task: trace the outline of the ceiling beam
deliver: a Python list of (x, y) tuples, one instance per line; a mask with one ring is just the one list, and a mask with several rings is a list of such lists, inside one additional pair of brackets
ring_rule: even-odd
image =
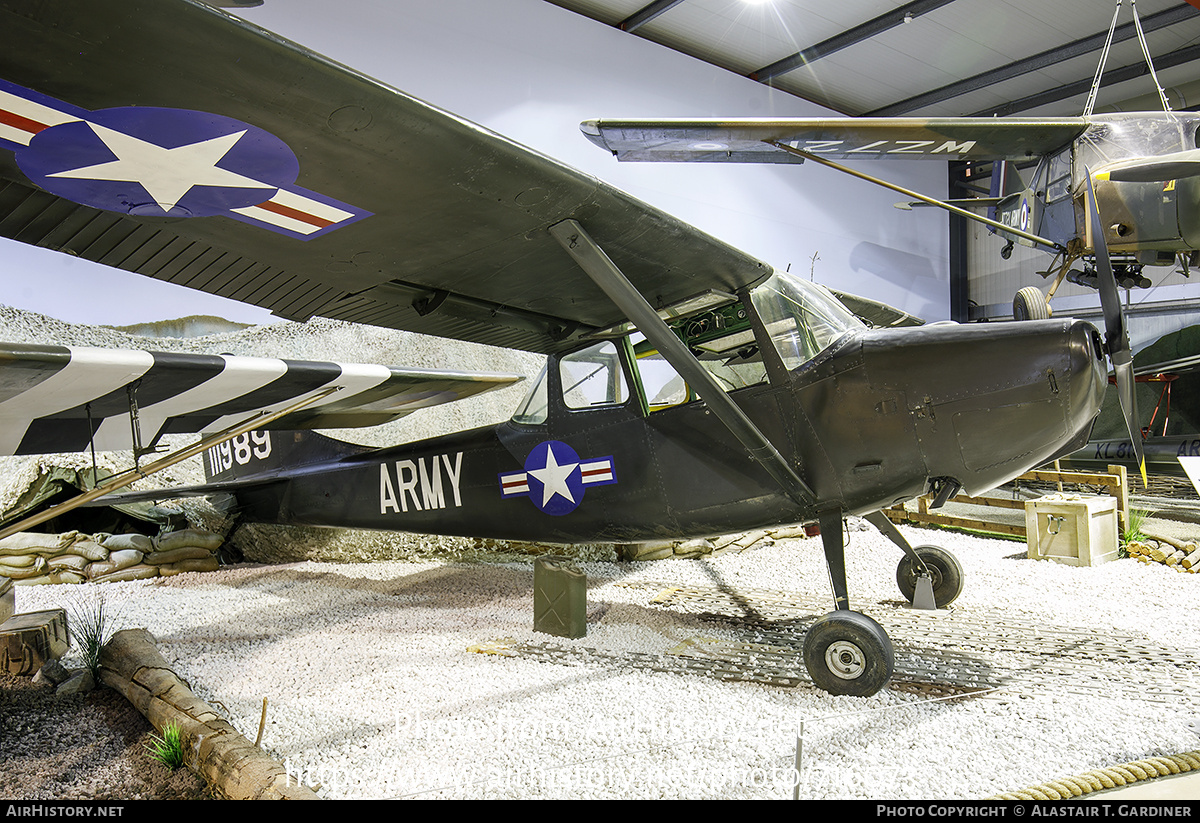
[[(976, 75), (866, 113), (862, 116), (896, 116), (958, 96), (1101, 49), (1109, 33), (1104, 31)], [(1144, 31), (1154, 31), (1189, 19), (1200, 13), (1190, 4), (1185, 3), (1150, 16), (1141, 21)], [(1127, 23), (1115, 29), (1113, 42), (1121, 42), (1136, 37), (1136, 29), (1133, 23)]]
[(844, 32), (751, 73), (749, 77), (764, 83), (775, 77), (794, 70), (895, 27), (949, 4), (955, 0), (915, 0)]
[(656, 0), (618, 23), (616, 27), (627, 32), (631, 32), (654, 19), (684, 1), (682, 0)]
[[(1075, 82), (1051, 89), (1013, 101), (998, 107), (981, 110), (968, 116), (976, 117), (1007, 116), (1088, 92), (1094, 79), (1090, 77)], [(1195, 61), (1200, 60), (1200, 44), (1180, 49), (1155, 58), (1154, 62), (1156, 69), (1160, 70)], [(1104, 72), (1100, 87), (1105, 87), (1137, 78), (1150, 73), (1144, 61)]]

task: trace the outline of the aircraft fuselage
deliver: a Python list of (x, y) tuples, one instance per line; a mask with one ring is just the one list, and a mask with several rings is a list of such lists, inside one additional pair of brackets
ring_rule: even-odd
[[(766, 381), (729, 394), (816, 493), (806, 505), (791, 499), (699, 400), (646, 412), (632, 396), (622, 403), (574, 409), (565, 403), (558, 356), (550, 357), (546, 371), (548, 407), (544, 422), (529, 424), (514, 421), (394, 447), (345, 455), (278, 472), (277, 478), (238, 492), (243, 513), (250, 520), (555, 542), (634, 541), (721, 533), (816, 519), (818, 509), (835, 505), (850, 513), (866, 513), (925, 492), (932, 480), (947, 479), (973, 492), (992, 488), (1031, 468), (1084, 445), (1099, 406), (1105, 381), (1097, 333), (1089, 323), (1067, 319), (986, 326), (937, 325), (915, 329), (851, 330), (780, 382)], [(246, 479), (289, 463), (288, 449), (303, 449), (308, 433), (272, 432), (260, 467), (250, 450), (240, 473)], [(623, 354), (619, 365), (629, 379), (638, 365)]]

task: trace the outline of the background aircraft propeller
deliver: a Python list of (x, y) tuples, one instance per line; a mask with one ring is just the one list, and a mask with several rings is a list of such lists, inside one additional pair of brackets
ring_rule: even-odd
[(1091, 171), (1088, 167), (1085, 171), (1086, 187), (1086, 205), (1096, 261), (1098, 291), (1100, 295), (1105, 324), (1105, 348), (1113, 365), (1119, 401), (1140, 471), (1144, 487), (1147, 481), (1141, 434), (1137, 419), (1132, 353), (1118, 288), (1097, 206)]

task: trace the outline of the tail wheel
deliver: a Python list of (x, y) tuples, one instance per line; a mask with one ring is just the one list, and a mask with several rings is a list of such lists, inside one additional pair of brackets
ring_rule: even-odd
[(868, 696), (875, 694), (887, 684), (894, 672), (894, 653), (890, 638), (877, 622), (861, 613), (843, 610), (830, 613), (818, 619), (810, 629), (804, 641), (804, 659), (807, 670), (815, 685), (825, 691), (835, 695)]
[[(939, 608), (943, 608), (951, 603), (961, 594), (963, 587), (963, 569), (953, 554), (937, 546), (918, 546), (914, 550), (918, 557), (923, 561), (930, 572), (935, 604)], [(915, 596), (917, 581), (923, 570), (906, 554), (901, 560), (897, 568), (897, 584), (904, 597), (911, 603)]]

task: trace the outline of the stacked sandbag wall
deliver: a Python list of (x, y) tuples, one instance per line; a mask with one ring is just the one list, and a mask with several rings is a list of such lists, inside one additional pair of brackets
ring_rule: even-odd
[(61, 534), (19, 533), (0, 540), (0, 577), (7, 577), (20, 586), (54, 583), (111, 582), (143, 579), (189, 572), (214, 571), (218, 565), (216, 553), (223, 541), (221, 535), (194, 529), (182, 529), (154, 537), (138, 534), (113, 535), (103, 534), (88, 535), (73, 531)]

